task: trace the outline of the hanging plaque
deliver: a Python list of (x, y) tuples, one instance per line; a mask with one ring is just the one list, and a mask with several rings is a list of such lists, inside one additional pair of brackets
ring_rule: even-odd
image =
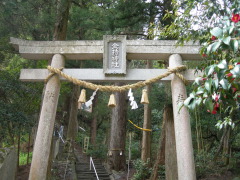
[(104, 41), (104, 48), (103, 61), (103, 65), (104, 73), (107, 75), (122, 74), (126, 74), (126, 36), (121, 35), (117, 36), (111, 36), (107, 35), (103, 37)]

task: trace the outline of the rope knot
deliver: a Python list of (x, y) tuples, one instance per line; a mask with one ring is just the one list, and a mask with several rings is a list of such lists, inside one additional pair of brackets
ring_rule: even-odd
[(58, 72), (60, 72), (65, 68), (62, 67), (58, 69), (56, 68), (54, 68), (55, 71), (52, 70), (54, 69), (50, 66), (48, 66), (47, 69), (51, 72), (44, 81), (46, 84), (48, 82), (51, 77), (53, 77), (53, 75), (58, 74), (60, 73)]
[(168, 66), (168, 70), (176, 75), (183, 81), (185, 85), (188, 85), (189, 83), (190, 82), (186, 79), (185, 79), (183, 75), (179, 73), (187, 69), (188, 68), (184, 65), (181, 66), (179, 66), (175, 68), (169, 68)]

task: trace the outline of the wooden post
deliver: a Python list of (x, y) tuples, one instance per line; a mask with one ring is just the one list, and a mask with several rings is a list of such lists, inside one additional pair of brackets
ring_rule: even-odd
[[(149, 159), (150, 161), (151, 155), (151, 132), (143, 131), (142, 140), (142, 144), (141, 159), (145, 162)], [(144, 119), (143, 128), (146, 129), (151, 129), (151, 109), (149, 104), (144, 104)], [(147, 61), (147, 69), (151, 69), (152, 67), (152, 61)], [(149, 85), (147, 86), (146, 87), (148, 93), (148, 96), (150, 96), (151, 89), (151, 85)]]
[(80, 92), (80, 87), (77, 85), (73, 85), (72, 91), (73, 90), (71, 99), (70, 108), (69, 118), (67, 134), (67, 139), (71, 140), (70, 141), (70, 142), (74, 142), (76, 139), (78, 132), (78, 121), (77, 117), (78, 109), (78, 100)]
[[(190, 122), (190, 118), (188, 110), (184, 107), (179, 111), (178, 104), (180, 102), (187, 98), (186, 89), (186, 88), (182, 80), (177, 77), (176, 75), (172, 75), (173, 77), (171, 82), (172, 96), (172, 100), (174, 116), (174, 123), (175, 133), (176, 143), (177, 157), (178, 175), (178, 179), (181, 180), (196, 180), (195, 166), (193, 152), (192, 140)], [(180, 55), (178, 54), (174, 54), (169, 57), (169, 64), (170, 68), (173, 68), (182, 65), (182, 59)]]
[[(127, 109), (126, 92), (116, 92), (115, 95), (116, 103), (116, 107), (112, 108), (112, 112), (111, 131), (109, 147), (108, 158), (108, 164), (111, 170), (119, 171), (124, 170), (125, 170), (126, 166), (125, 148), (126, 136), (126, 127), (127, 121), (126, 117), (127, 113)], [(124, 85), (121, 83), (117, 83), (114, 85)]]
[(177, 171), (177, 169), (178, 171), (177, 164), (176, 145), (174, 129), (174, 125), (173, 112), (172, 104), (168, 104), (170, 105), (166, 105), (164, 109), (164, 113), (163, 117), (165, 121), (165, 138), (165, 168), (166, 180), (178, 180), (178, 176)]
[[(47, 83), (41, 110), (39, 123), (36, 138), (33, 154), (33, 157), (29, 176), (29, 180), (46, 180), (47, 178), (47, 170), (51, 144), (54, 125), (59, 94), (60, 88), (60, 83), (59, 76), (55, 75), (51, 77)], [(51, 67), (60, 68), (64, 66), (64, 58), (63, 56), (59, 54), (55, 54), (52, 59)]]

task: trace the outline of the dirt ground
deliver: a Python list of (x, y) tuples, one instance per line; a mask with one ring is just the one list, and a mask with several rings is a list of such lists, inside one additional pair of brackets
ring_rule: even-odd
[[(233, 179), (235, 180), (234, 178), (236, 178), (236, 174), (235, 176), (231, 171), (227, 171), (221, 174), (209, 175), (207, 176), (209, 177), (198, 179), (201, 180), (233, 180)], [(240, 179), (236, 179), (237, 180), (240, 180)]]
[(17, 174), (16, 180), (27, 180), (29, 175), (30, 168), (30, 164), (26, 165), (24, 165), (19, 167)]
[[(68, 180), (70, 180), (74, 179), (70, 177), (72, 177), (72, 170), (69, 170), (69, 165), (67, 171), (65, 171), (66, 169), (66, 164), (64, 163), (55, 162), (52, 166), (52, 179), (57, 180), (64, 180), (62, 179)], [(30, 164), (28, 165), (26, 165), (20, 166), (18, 171), (17, 174), (16, 180), (28, 180), (30, 168)]]

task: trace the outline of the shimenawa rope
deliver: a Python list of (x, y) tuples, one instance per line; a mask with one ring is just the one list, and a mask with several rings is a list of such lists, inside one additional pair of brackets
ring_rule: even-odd
[(168, 76), (173, 73), (175, 73), (186, 85), (188, 82), (179, 72), (183, 71), (187, 69), (186, 66), (179, 66), (171, 69), (169, 68), (168, 67), (168, 71), (163, 74), (162, 74), (151, 79), (146, 80), (144, 81), (140, 81), (136, 83), (122, 86), (113, 86), (106, 85), (108, 86), (99, 85), (88, 82), (81, 80), (79, 80), (66, 74), (63, 72), (62, 71), (63, 68), (58, 69), (50, 66), (47, 67), (47, 69), (52, 72), (51, 73), (46, 79), (45, 81), (48, 81), (55, 73), (63, 77), (73, 83), (86, 88), (94, 90), (99, 89), (99, 91), (116, 92), (126, 91), (130, 89), (131, 88), (133, 89), (143, 87), (150, 84), (154, 83)]

